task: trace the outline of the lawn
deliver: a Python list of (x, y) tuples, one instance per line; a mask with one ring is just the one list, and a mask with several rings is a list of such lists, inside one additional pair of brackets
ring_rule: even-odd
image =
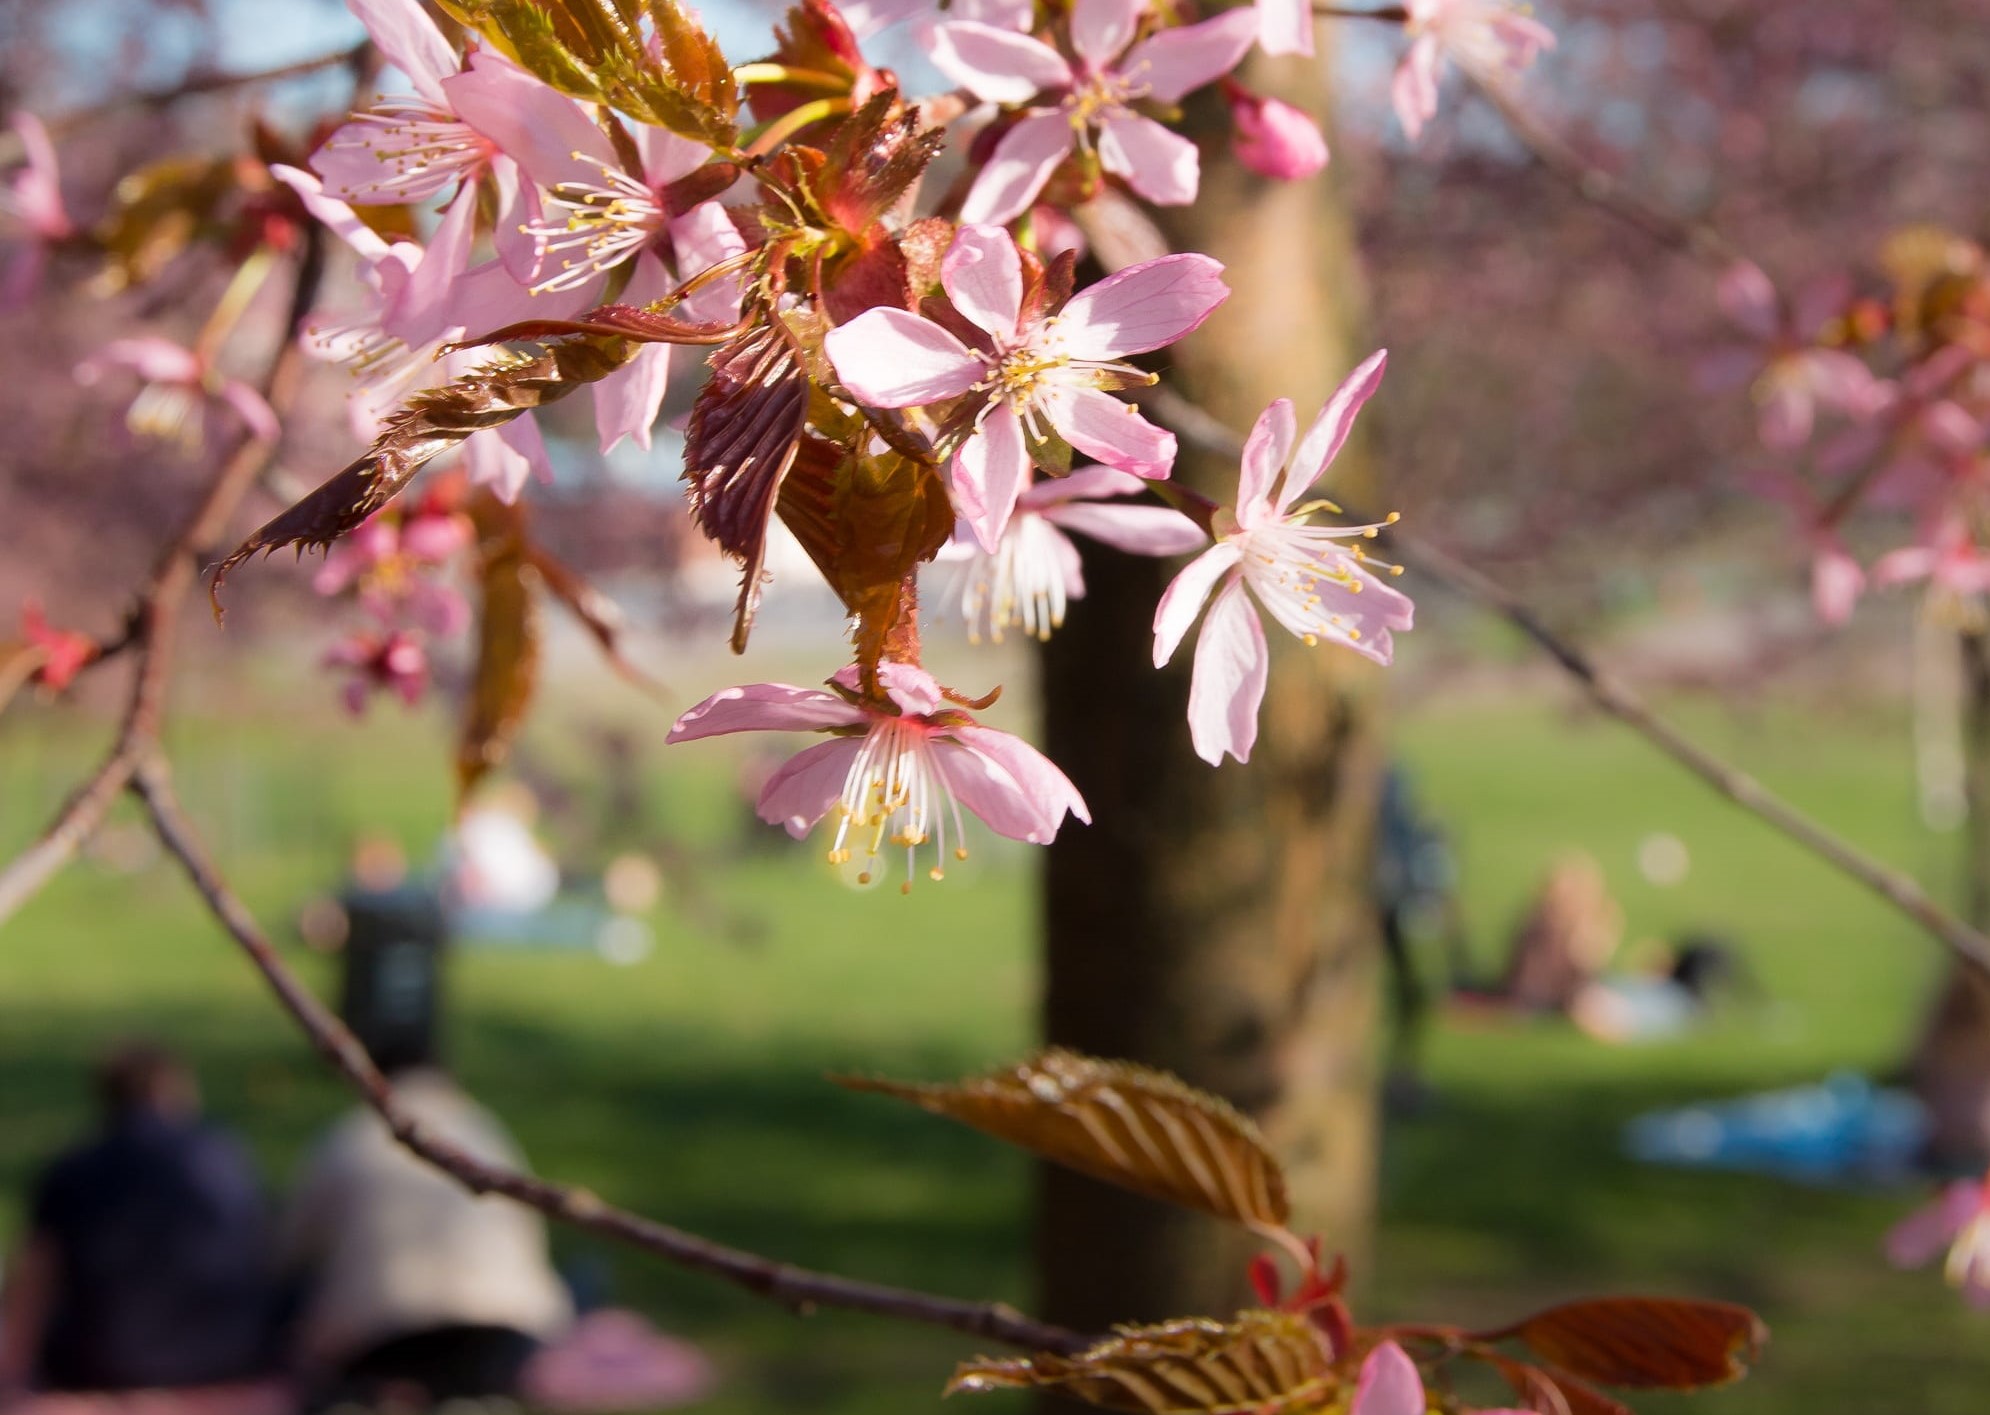
[[(1738, 937), (1778, 1003), (1677, 1042), (1608, 1050), (1555, 1027), (1444, 1032), (1431, 1050), (1434, 1108), (1387, 1137), (1379, 1260), (1367, 1307), (1376, 1314), (1480, 1320), (1585, 1290), (1632, 1287), (1733, 1297), (1761, 1307), (1776, 1335), (1757, 1377), (1696, 1401), (1640, 1400), (1640, 1410), (1772, 1415), (1862, 1412), (1975, 1415), (1990, 1406), (1990, 1331), (1931, 1276), (1891, 1274), (1877, 1256), (1878, 1237), (1914, 1195), (1832, 1192), (1765, 1180), (1638, 1168), (1618, 1157), (1621, 1121), (1649, 1106), (1808, 1080), (1841, 1066), (1880, 1072), (1897, 1060), (1934, 973), (1932, 949), (1889, 912), (1708, 794), (1611, 725), (1573, 717), (1557, 702), (1516, 696), (1428, 711), (1402, 724), (1402, 752), (1460, 840), (1468, 923), (1489, 961), (1549, 857), (1578, 844), (1602, 860), (1637, 938), (1705, 924)], [(846, 892), (807, 849), (732, 853), (743, 811), (731, 803), (732, 760), (718, 747), (643, 762), (649, 829), (672, 842), (701, 894), (659, 911), (657, 952), (631, 968), (576, 955), (475, 953), (460, 959), (454, 1035), (462, 1070), (547, 1172), (693, 1229), (801, 1262), (971, 1296), (1024, 1300), (1024, 1163), (978, 1137), (822, 1083), (823, 1072), (849, 1068), (935, 1077), (988, 1065), (1028, 1046), (1032, 987), (1028, 856), (989, 849), (978, 868), (912, 894)], [(172, 873), (139, 857), (82, 864), (0, 932), (0, 1233), (12, 1232), (26, 1176), (79, 1123), (84, 1062), (108, 1037), (143, 1028), (198, 1058), (214, 1111), (250, 1134), (274, 1184), (342, 1099)], [(265, 685), (250, 708), (191, 702), (175, 742), (185, 792), (250, 901), (286, 938), (299, 901), (333, 878), (355, 833), (381, 830), (424, 855), (446, 811), (447, 775), (435, 721), (388, 711), (360, 730), (292, 691)], [(728, 1373), (715, 1412), (927, 1410), (961, 1342), (835, 1313), (799, 1320), (708, 1281), (562, 1234), (561, 1259), (605, 1276), (618, 1296), (708, 1344)], [(1829, 822), (1939, 883), (1951, 842), (1927, 837), (1913, 816), (1904, 733), (1889, 716), (1696, 720), (1723, 746)], [(0, 725), (0, 849), (29, 834), (91, 742), (76, 724), (30, 706)], [(1638, 841), (1661, 829), (1685, 840), (1694, 863), (1683, 884), (1646, 885), (1633, 866)], [(584, 736), (570, 720), (541, 726), (530, 743), (546, 771), (578, 770)]]

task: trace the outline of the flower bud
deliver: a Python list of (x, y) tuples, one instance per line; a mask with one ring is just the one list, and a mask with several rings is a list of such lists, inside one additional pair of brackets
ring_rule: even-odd
[(1237, 86), (1225, 86), (1234, 125), (1233, 150), (1241, 162), (1259, 174), (1279, 180), (1298, 180), (1315, 174), (1329, 161), (1329, 149), (1318, 126), (1305, 112), (1280, 100), (1257, 95)]

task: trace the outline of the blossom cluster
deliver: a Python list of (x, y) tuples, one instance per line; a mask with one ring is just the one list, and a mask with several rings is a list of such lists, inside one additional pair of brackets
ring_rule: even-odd
[[(310, 319), (306, 351), (349, 372), (351, 430), (373, 450), (257, 534), (216, 574), (257, 549), (331, 545), (317, 589), (358, 600), (369, 626), (331, 652), (355, 711), (377, 687), (413, 700), (428, 680), (427, 644), (470, 617), (440, 572), (473, 532), (433, 491), (411, 511), (387, 504), (426, 461), (453, 459), (466, 482), (510, 502), (551, 468), (539, 407), (586, 387), (600, 449), (650, 445), (680, 345), (713, 350), (685, 436), (685, 478), (697, 525), (745, 568), (734, 645), (743, 644), (760, 593), (769, 523), (786, 522), (851, 610), (854, 654), (823, 690), (762, 683), (725, 690), (681, 716), (671, 740), (764, 729), (825, 734), (767, 782), (759, 813), (800, 835), (833, 814), (832, 858), (904, 848), (909, 869), (963, 847), (963, 809), (1003, 836), (1041, 843), (1088, 809), (1062, 773), (1025, 743), (976, 720), (984, 703), (939, 685), (921, 664), (918, 580), (925, 566), (947, 586), (929, 599), (980, 639), (1052, 634), (1085, 588), (1076, 536), (1147, 556), (1196, 555), (1155, 608), (1153, 660), (1165, 665), (1201, 617), (1187, 710), (1194, 749), (1212, 764), (1250, 758), (1270, 661), (1263, 616), (1308, 644), (1332, 643), (1384, 664), (1413, 610), (1363, 548), (1382, 526), (1314, 524), (1333, 505), (1313, 494), (1383, 373), (1380, 353), (1358, 367), (1302, 437), (1290, 402), (1273, 403), (1251, 434), (1234, 503), (1222, 506), (1172, 480), (1178, 441), (1130, 396), (1156, 382), (1155, 359), (1210, 318), (1229, 293), (1217, 260), (1172, 252), (1078, 285), (1087, 209), (1104, 190), (1162, 207), (1198, 199), (1201, 153), (1180, 130), (1185, 100), (1211, 89), (1229, 114), (1236, 159), (1268, 180), (1305, 180), (1329, 160), (1320, 128), (1299, 108), (1248, 88), (1236, 72), (1251, 51), (1310, 53), (1314, 16), (1295, 0), (1267, 0), (1206, 14), (1149, 0), (800, 1), (763, 60), (734, 66), (679, 0), (628, 6), (445, 3), (442, 24), (417, 0), (347, 0), (393, 75), (381, 95), (298, 149), (259, 138), (258, 160), (211, 165), (160, 187), (251, 254), (193, 343), (122, 339), (77, 370), (89, 382), (128, 370), (144, 381), (131, 425), (196, 454), (229, 424), (269, 442), (281, 433), (258, 391), (224, 373), (227, 343), (275, 257), (313, 226), (350, 253), (356, 296)], [(1536, 22), (1497, 0), (1414, 0), (1394, 103), (1412, 140), (1434, 112), (1444, 63), (1498, 83), (1552, 43)], [(16, 126), (28, 162), (5, 182), (6, 291), (17, 298), (68, 248), (102, 243), (125, 284), (157, 274), (156, 231), (110, 241), (70, 216), (46, 133), (25, 117)], [(865, 52), (890, 27), (910, 26), (954, 92), (915, 98)], [(965, 168), (948, 190), (926, 181), (930, 164), (951, 143)]]

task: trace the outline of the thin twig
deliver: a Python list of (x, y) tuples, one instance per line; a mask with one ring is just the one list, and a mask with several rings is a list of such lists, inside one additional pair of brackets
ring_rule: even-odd
[[(1420, 571), (1505, 619), (1546, 652), (1603, 711), (1618, 719), (1704, 783), (1831, 866), (1872, 890), (1950, 950), (1957, 960), (1990, 978), (1990, 938), (1940, 906), (1912, 876), (1879, 862), (1782, 799), (1754, 777), (1723, 762), (1657, 714), (1634, 690), (1601, 667), (1587, 652), (1553, 630), (1515, 594), (1445, 550), (1407, 532), (1398, 524), (1385, 532), (1391, 550)], [(1141, 398), (1159, 419), (1192, 444), (1223, 455), (1239, 454), (1243, 442), (1233, 429), (1171, 390), (1153, 389)], [(1351, 506), (1346, 512), (1355, 520), (1369, 519)]]
[(813, 1271), (732, 1248), (611, 1205), (585, 1190), (553, 1183), (478, 1158), (430, 1132), (406, 1111), (393, 1087), (357, 1039), (289, 969), (242, 902), (229, 889), (203, 851), (176, 800), (163, 762), (155, 757), (139, 765), (131, 785), (147, 811), (155, 834), (318, 1052), (385, 1123), (401, 1145), (476, 1193), (498, 1193), (572, 1226), (642, 1249), (673, 1263), (709, 1274), (802, 1313), (817, 1307), (834, 1307), (935, 1326), (1026, 1349), (1068, 1353), (1083, 1349), (1093, 1338), (1034, 1320), (1001, 1303), (965, 1301)]
[[(19, 910), (91, 837), (142, 761), (154, 754), (181, 613), (205, 559), (212, 554), (233, 513), (277, 450), (277, 442), (251, 436), (236, 447), (179, 533), (162, 550), (128, 620), (128, 645), (136, 650), (137, 662), (117, 738), (101, 763), (70, 796), (33, 844), (0, 869), (0, 926)], [(298, 337), (315, 301), (323, 270), (323, 243), (318, 227), (307, 227), (280, 344), (272, 356), (260, 391), (280, 419), (296, 401), (307, 363)]]

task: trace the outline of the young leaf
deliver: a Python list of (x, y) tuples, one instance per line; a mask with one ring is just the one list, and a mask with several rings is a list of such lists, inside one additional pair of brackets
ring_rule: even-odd
[(1635, 1415), (1628, 1407), (1563, 1372), (1546, 1370), (1496, 1353), (1483, 1353), (1478, 1357), (1496, 1369), (1530, 1410), (1542, 1415)]
[(966, 1124), (1080, 1172), (1148, 1196), (1264, 1229), (1283, 1228), (1290, 1212), (1282, 1172), (1253, 1124), (1223, 1100), (1188, 1086), (1172, 1075), (1122, 1062), (1103, 1061), (1061, 1049), (1050, 1049), (1014, 1068), (954, 1085), (916, 1085), (858, 1078), (837, 1078), (845, 1087), (895, 1096)]
[(1723, 1383), (1743, 1377), (1768, 1336), (1764, 1324), (1750, 1309), (1729, 1303), (1652, 1297), (1606, 1297), (1576, 1301), (1550, 1308), (1498, 1332), (1478, 1334), (1481, 1340), (1515, 1338), (1549, 1363), (1584, 1379), (1619, 1387), (1689, 1389)]
[(494, 428), (612, 373), (634, 355), (635, 346), (626, 340), (589, 337), (555, 344), (536, 357), (503, 358), (447, 386), (418, 393), (390, 419), (370, 450), (285, 511), (261, 527), (216, 567), (209, 588), (219, 616), (219, 593), (230, 571), (250, 557), (284, 547), (325, 548), (393, 500), (424, 464), (482, 430)]
[(743, 563), (742, 580), (732, 641), (735, 652), (742, 652), (759, 601), (768, 529), (781, 485), (797, 455), (807, 418), (809, 382), (799, 348), (782, 320), (771, 315), (712, 355), (712, 375), (695, 399), (686, 444), (686, 472), (693, 514), (708, 536)]
[(473, 499), (470, 510), (478, 529), (478, 555), (481, 595), (477, 659), (457, 751), (458, 800), (464, 800), (482, 777), (503, 763), (525, 718), (534, 692), (539, 659), (538, 615), (534, 599), (541, 575), (531, 562), (521, 506), (506, 506), (487, 492)]
[(1049, 1388), (1098, 1406), (1155, 1415), (1196, 1412), (1200, 1415), (1265, 1415), (1322, 1409), (1338, 1383), (1329, 1355), (1312, 1325), (1301, 1315), (1250, 1309), (1228, 1324), (1206, 1319), (1184, 1319), (1153, 1326), (1120, 1328), (1116, 1335), (1071, 1358), (1046, 1353), (1030, 1357), (974, 1360), (959, 1366), (946, 1392)]

